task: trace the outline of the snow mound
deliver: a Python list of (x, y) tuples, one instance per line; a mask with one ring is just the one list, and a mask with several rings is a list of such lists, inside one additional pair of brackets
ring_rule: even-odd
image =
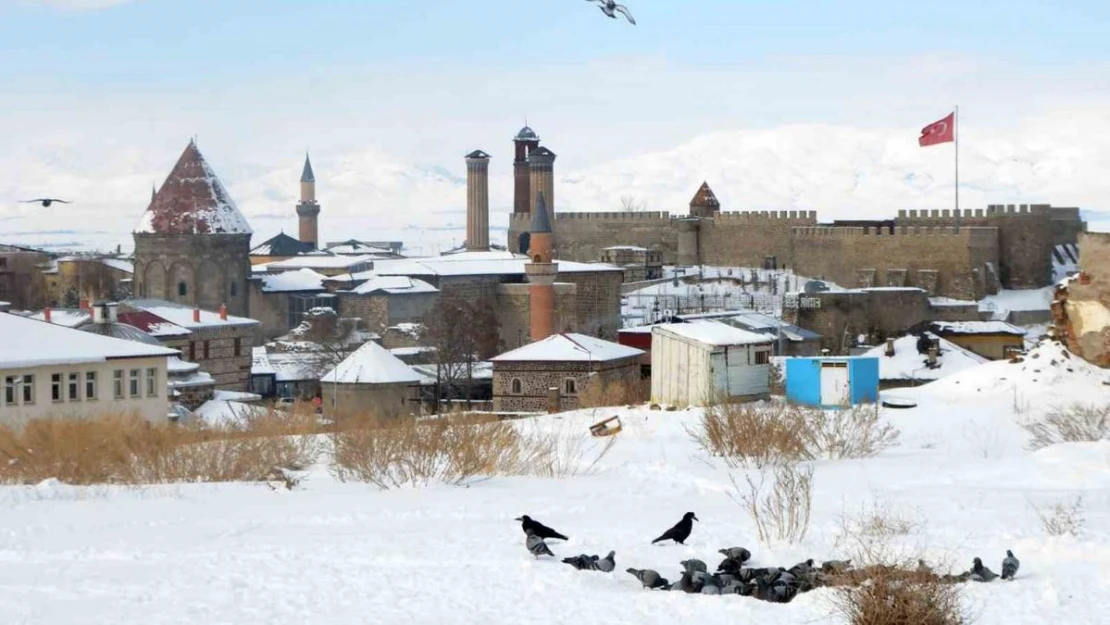
[(938, 338), (939, 352), (937, 358), (937, 368), (931, 369), (926, 366), (927, 357), (917, 351), (918, 336), (907, 335), (894, 340), (894, 356), (886, 356), (886, 345), (876, 346), (862, 354), (862, 356), (879, 358), (880, 380), (935, 380), (981, 366), (990, 361), (946, 340)]
[(967, 370), (939, 381), (929, 386), (931, 393), (941, 395), (974, 393), (1009, 392), (1018, 389), (1025, 393), (1052, 395), (1060, 398), (1068, 395), (1061, 391), (1063, 387), (1079, 386), (1088, 388), (1102, 386), (1110, 387), (1110, 373), (1087, 362), (1072, 354), (1058, 341), (1046, 340), (1037, 345), (1017, 362), (1006, 360), (990, 362)]

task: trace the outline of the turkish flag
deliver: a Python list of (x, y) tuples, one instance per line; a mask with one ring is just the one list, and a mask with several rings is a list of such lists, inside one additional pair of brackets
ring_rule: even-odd
[(955, 138), (955, 112), (946, 117), (923, 128), (919, 140), (919, 146), (924, 147), (944, 143), (953, 142)]

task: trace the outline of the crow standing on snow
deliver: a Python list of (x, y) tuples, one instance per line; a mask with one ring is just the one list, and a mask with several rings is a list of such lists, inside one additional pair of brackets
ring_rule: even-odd
[(513, 520), (522, 521), (522, 529), (526, 534), (530, 532), (543, 539), (558, 539), (566, 541), (568, 537), (551, 528), (546, 526), (539, 522), (532, 519), (526, 514)]
[(38, 203), (45, 207), (50, 207), (53, 202), (61, 203), (65, 204), (72, 203), (67, 201), (59, 199), (53, 198), (39, 198), (31, 200), (21, 201), (21, 203)]
[(599, 5), (599, 9), (606, 15), (611, 18), (616, 19), (616, 13), (618, 12), (625, 16), (632, 25), (637, 24), (628, 9), (624, 6), (615, 2), (615, 0), (587, 0), (595, 3)]
[(692, 530), (693, 525), (693, 521), (698, 520), (694, 512), (687, 512), (679, 522), (665, 532), (659, 537), (652, 541), (652, 544), (668, 540), (672, 540), (678, 544), (684, 544), (684, 542), (689, 536)]
[(542, 555), (554, 556), (554, 555), (541, 537), (533, 533), (527, 532), (526, 546), (528, 550), (537, 559)]
[(1018, 571), (1020, 564), (1019, 560), (1014, 556), (1011, 550), (1006, 550), (1006, 557), (1002, 562), (1001, 569), (1002, 573), (1001, 578), (1004, 580), (1012, 580)]

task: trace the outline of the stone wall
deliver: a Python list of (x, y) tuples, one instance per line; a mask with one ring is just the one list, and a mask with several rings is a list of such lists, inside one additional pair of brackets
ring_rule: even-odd
[(727, 212), (718, 214), (714, 219), (700, 222), (699, 243), (701, 262), (709, 265), (728, 266), (761, 267), (766, 256), (775, 256), (779, 266), (793, 266), (794, 237), (793, 228), (797, 226), (811, 226), (817, 224), (815, 211), (766, 211), (762, 212)]
[(321, 383), (322, 408), (325, 416), (338, 420), (370, 415), (389, 418), (412, 414), (419, 411), (420, 402), (410, 401), (416, 395), (416, 390), (409, 383), (393, 384), (335, 384)]
[(1110, 233), (1084, 233), (1079, 236), (1079, 273), (1058, 289), (1052, 307), (1055, 336), (1067, 345), (1069, 351), (1100, 367), (1110, 367)]
[(819, 300), (819, 305), (815, 307), (804, 307), (787, 312), (786, 321), (822, 335), (822, 348), (831, 350), (832, 354), (846, 354), (857, 335), (868, 335), (874, 341), (884, 340), (888, 336), (895, 336), (923, 322), (931, 320), (929, 300), (925, 292), (916, 288), (888, 289), (890, 288), (807, 294), (806, 299)]
[(1086, 231), (1086, 223), (1081, 219), (1079, 208), (1075, 207), (1053, 207), (1051, 213), (1051, 220), (1053, 235), (1053, 241), (1055, 245), (1072, 244), (1077, 244), (1080, 234)]
[[(505, 351), (514, 349), (530, 342), (531, 329), (530, 318), (530, 284), (500, 284), (497, 289), (496, 309), (499, 326), (499, 334)], [(578, 303), (577, 285), (563, 282), (558, 282), (554, 284), (556, 306), (554, 327), (558, 332), (579, 331), (577, 315)]]
[(256, 329), (256, 338), (261, 342), (273, 339), (286, 333), (288, 330), (289, 292), (263, 292), (261, 280), (249, 280), (249, 307), (252, 318), (261, 322)]
[[(548, 389), (554, 387), (560, 388), (560, 407), (562, 411), (578, 409), (578, 399), (590, 384), (611, 383), (623, 380), (636, 381), (640, 379), (640, 367), (638, 356), (609, 362), (495, 362), (493, 376), (494, 411), (503, 412), (546, 412), (548, 408)], [(574, 379), (577, 393), (571, 395), (565, 392), (566, 379)], [(522, 393), (512, 394), (512, 379), (519, 379), (522, 384)]]
[[(633, 245), (661, 251), (664, 264), (675, 264), (677, 257), (678, 236), (669, 213), (663, 212), (601, 212), (597, 213), (556, 213), (552, 226), (556, 245), (555, 258), (583, 262), (596, 261), (604, 248), (616, 245)], [(519, 253), (519, 235), (530, 228), (530, 214), (512, 214), (510, 218), (508, 241), (510, 252)]]
[(254, 325), (228, 325), (223, 326), (200, 327), (191, 330), (191, 334), (185, 337), (171, 337), (163, 341), (164, 345), (182, 351), (182, 359), (197, 363), (202, 371), (209, 373), (213, 377), (217, 389), (244, 391), (248, 390), (252, 360)]
[(251, 274), (249, 258), (250, 234), (161, 235), (135, 233), (133, 237), (135, 245), (135, 258), (133, 280), (133, 295), (139, 298), (160, 299), (216, 311), (222, 304), (226, 304), (229, 314), (250, 317), (248, 279)]
[(389, 299), (385, 294), (363, 295), (344, 293), (339, 298), (339, 315), (346, 318), (357, 318), (361, 320), (361, 327), (371, 332), (382, 334), (390, 326), (389, 319)]

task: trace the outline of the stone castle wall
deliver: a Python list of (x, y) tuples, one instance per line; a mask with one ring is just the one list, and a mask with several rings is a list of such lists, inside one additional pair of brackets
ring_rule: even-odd
[(700, 263), (721, 266), (760, 267), (767, 256), (775, 256), (778, 264), (792, 266), (794, 246), (794, 227), (815, 225), (817, 221), (815, 211), (764, 211), (760, 212), (723, 212), (716, 215), (713, 220), (702, 222), (698, 235)]

